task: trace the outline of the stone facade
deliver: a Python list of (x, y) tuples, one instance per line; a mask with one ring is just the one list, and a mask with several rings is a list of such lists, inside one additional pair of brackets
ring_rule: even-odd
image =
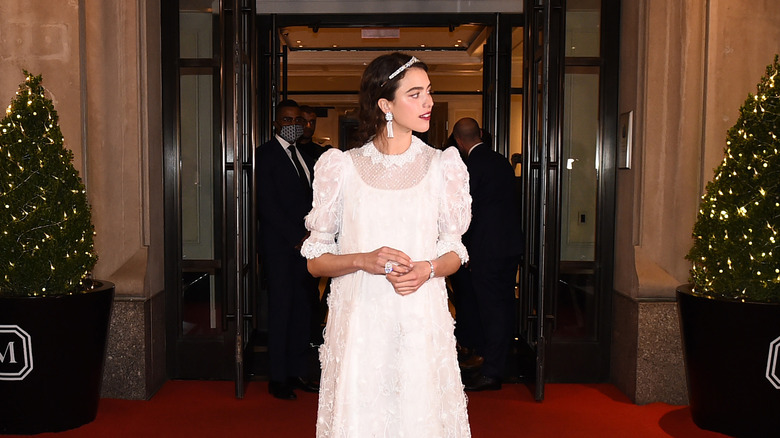
[(165, 362), (164, 320), (164, 294), (156, 294), (151, 300), (140, 297), (117, 296), (114, 303), (101, 392), (102, 397), (126, 399), (149, 399), (162, 385), (166, 379), (164, 366)]
[(672, 404), (688, 404), (685, 372), (676, 302), (669, 299), (650, 299), (636, 300), (621, 294), (616, 294), (613, 298), (613, 336), (611, 354), (611, 380), (638, 405), (661, 401)]

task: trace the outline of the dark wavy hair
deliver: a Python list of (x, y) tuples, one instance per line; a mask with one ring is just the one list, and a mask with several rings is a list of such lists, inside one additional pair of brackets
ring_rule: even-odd
[(382, 98), (392, 101), (398, 88), (399, 82), (410, 68), (420, 68), (427, 72), (429, 67), (421, 61), (417, 61), (390, 80), (389, 76), (399, 68), (411, 60), (412, 55), (396, 52), (377, 57), (367, 66), (362, 76), (359, 96), (358, 129), (352, 137), (350, 147), (359, 147), (368, 142), (371, 138), (384, 129), (385, 119), (384, 113), (379, 108), (377, 102)]

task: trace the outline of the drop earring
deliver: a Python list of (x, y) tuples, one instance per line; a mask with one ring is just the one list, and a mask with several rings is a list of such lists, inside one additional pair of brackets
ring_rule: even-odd
[(387, 138), (393, 138), (393, 126), (392, 120), (393, 122), (393, 116), (392, 112), (388, 112), (386, 113), (385, 114), (385, 119), (387, 123), (386, 125), (387, 129)]

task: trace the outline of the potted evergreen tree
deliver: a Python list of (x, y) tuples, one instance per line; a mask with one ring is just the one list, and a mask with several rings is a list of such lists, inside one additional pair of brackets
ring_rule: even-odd
[(714, 179), (708, 183), (702, 199), (693, 232), (694, 243), (686, 259), (691, 260), (690, 284), (681, 286), (677, 291), (691, 411), (694, 422), (700, 427), (734, 436), (775, 436), (780, 430), (777, 414), (780, 410), (780, 239), (780, 100), (780, 67), (776, 56), (758, 85), (756, 95), (750, 94), (741, 108), (737, 123), (728, 131), (724, 159), (716, 169)]
[(72, 162), (74, 154), (65, 148), (56, 112), (41, 83), (43, 78), (25, 72), (26, 77), (0, 123), (0, 395), (0, 433), (33, 433), (71, 429), (93, 420), (97, 412), (107, 336), (114, 291), (114, 284), (90, 280), (89, 275), (98, 258), (93, 249), (94, 228), (84, 186)]

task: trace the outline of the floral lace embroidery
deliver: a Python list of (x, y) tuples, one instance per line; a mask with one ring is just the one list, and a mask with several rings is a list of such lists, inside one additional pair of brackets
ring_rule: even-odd
[(370, 158), (373, 164), (381, 164), (385, 167), (388, 168), (392, 166), (401, 167), (405, 164), (412, 162), (423, 149), (424, 143), (416, 137), (412, 136), (412, 142), (407, 150), (400, 154), (394, 155), (389, 155), (381, 153), (376, 147), (372, 141), (367, 144), (363, 147), (358, 149), (362, 155)]
[(412, 136), (412, 141), (409, 148), (403, 154), (393, 155), (386, 155), (378, 151), (372, 141), (361, 148), (351, 150), (347, 152), (352, 158), (356, 170), (364, 182), (372, 187), (388, 190), (401, 190), (416, 186), (426, 175), (436, 150), (429, 147), (417, 137)]
[(308, 259), (313, 259), (327, 253), (334, 254), (339, 254), (339, 250), (338, 245), (334, 242), (322, 242), (314, 241), (311, 239), (307, 239), (304, 243), (301, 250), (301, 254)]

